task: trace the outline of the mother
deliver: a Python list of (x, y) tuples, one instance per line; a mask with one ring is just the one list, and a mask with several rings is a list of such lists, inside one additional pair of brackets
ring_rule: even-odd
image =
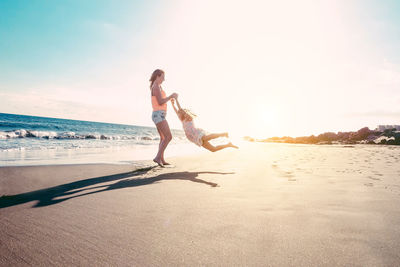
[(156, 156), (153, 160), (155, 162), (160, 166), (169, 165), (164, 159), (164, 152), (168, 144), (172, 139), (172, 135), (166, 118), (167, 108), (167, 103), (170, 99), (178, 97), (178, 94), (174, 93), (167, 97), (166, 98), (166, 94), (162, 88), (161, 85), (165, 78), (165, 74), (163, 70), (157, 69), (152, 73), (150, 80), (151, 100), (153, 109), (152, 116), (153, 121), (156, 125), (160, 138), (159, 150)]

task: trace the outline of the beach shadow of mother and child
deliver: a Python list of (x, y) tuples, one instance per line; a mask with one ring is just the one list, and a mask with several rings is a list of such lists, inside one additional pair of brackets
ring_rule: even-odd
[[(173, 172), (160, 174), (152, 177), (135, 177), (143, 175), (155, 167), (150, 167), (129, 172), (92, 178), (77, 181), (39, 190), (29, 192), (20, 194), (0, 197), (0, 208), (4, 208), (27, 203), (33, 201), (37, 201), (32, 207), (41, 207), (56, 204), (74, 198), (112, 190), (125, 188), (142, 186), (154, 184), (164, 180), (186, 180), (197, 183), (202, 183), (216, 188), (219, 184), (200, 179), (197, 177), (201, 174), (216, 174), (225, 175), (234, 173), (205, 171), (201, 172)], [(115, 181), (117, 182), (110, 184), (98, 185), (104, 183), (111, 182)]]

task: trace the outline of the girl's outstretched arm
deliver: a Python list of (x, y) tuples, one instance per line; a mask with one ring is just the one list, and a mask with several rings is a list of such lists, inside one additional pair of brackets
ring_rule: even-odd
[(173, 108), (177, 115), (178, 115), (178, 111), (176, 107), (175, 106), (175, 99), (171, 99), (171, 103), (173, 107)]
[(179, 110), (182, 109), (177, 98), (176, 97), (176, 102)]

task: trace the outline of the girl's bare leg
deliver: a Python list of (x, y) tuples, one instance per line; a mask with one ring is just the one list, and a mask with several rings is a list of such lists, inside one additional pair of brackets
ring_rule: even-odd
[(207, 141), (221, 137), (228, 137), (228, 133), (224, 132), (226, 133), (214, 133), (206, 135), (205, 134), (202, 138), (203, 141)]
[(153, 161), (157, 163), (158, 165), (163, 166), (163, 165), (162, 161), (164, 152), (168, 144), (172, 139), (172, 135), (167, 121), (165, 120), (163, 120), (156, 125), (158, 131), (161, 132), (160, 138), (161, 140), (161, 134), (164, 138), (160, 141), (158, 152), (156, 156), (153, 160)]
[(203, 140), (203, 142), (202, 146), (208, 150), (212, 152), (215, 152), (225, 148), (231, 147), (235, 148), (239, 148), (231, 143), (226, 144), (224, 145), (214, 146), (207, 141), (205, 140)]

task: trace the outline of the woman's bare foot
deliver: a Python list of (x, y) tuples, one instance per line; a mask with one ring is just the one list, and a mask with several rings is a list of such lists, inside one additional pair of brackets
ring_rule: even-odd
[(160, 167), (164, 167), (160, 159), (153, 158), (155, 159), (152, 160), (160, 166)]
[(172, 165), (170, 163), (166, 162), (163, 156), (161, 158), (161, 163), (164, 165)]

